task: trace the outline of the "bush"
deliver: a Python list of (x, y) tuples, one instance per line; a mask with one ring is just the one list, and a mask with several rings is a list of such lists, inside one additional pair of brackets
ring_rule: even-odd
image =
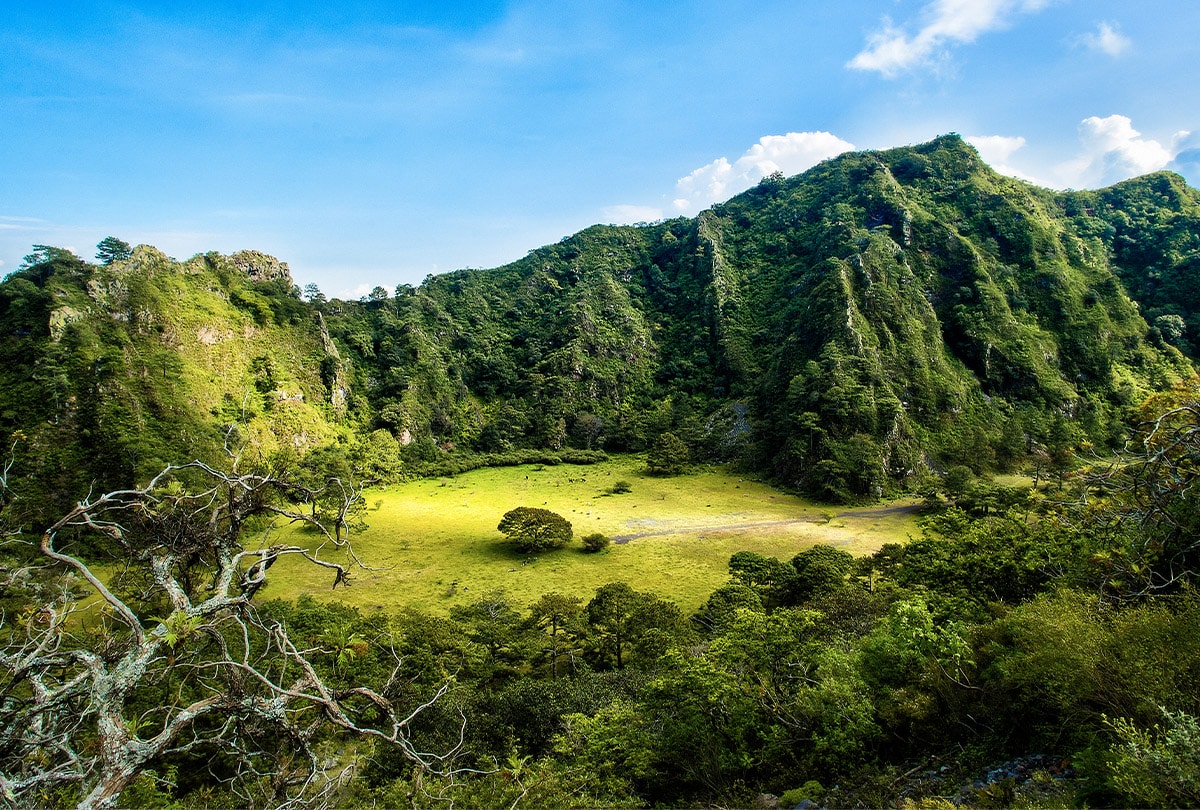
[(482, 468), (538, 464), (546, 466), (556, 466), (561, 464), (590, 465), (607, 460), (608, 456), (602, 451), (594, 451), (565, 449), (557, 452), (535, 449), (518, 449), (499, 453), (466, 453), (449, 456), (435, 456), (431, 459), (416, 459), (412, 461), (411, 472), (419, 476), (430, 477), (451, 476)]
[(819, 802), (825, 791), (822, 785), (815, 780), (810, 780), (800, 787), (788, 790), (780, 797), (779, 802), (780, 807), (792, 808), (806, 800), (814, 803)]
[(1119, 741), (1112, 746), (1111, 782), (1133, 805), (1151, 807), (1196, 807), (1200, 802), (1200, 725), (1195, 717), (1183, 712), (1172, 712), (1162, 708), (1166, 726), (1157, 724), (1150, 730), (1140, 728), (1128, 719), (1122, 718), (1109, 722)]
[(607, 460), (608, 456), (603, 450), (591, 450), (564, 448), (559, 452), (564, 463), (579, 465), (588, 465), (601, 462)]
[(630, 482), (623, 480), (619, 480), (610, 487), (608, 492), (613, 495), (630, 493), (632, 489)]
[(792, 600), (798, 603), (840, 587), (856, 564), (854, 556), (844, 550), (825, 545), (817, 545), (803, 551), (794, 556), (791, 563), (796, 572), (788, 587)]
[(585, 552), (594, 553), (601, 551), (608, 547), (612, 540), (607, 536), (601, 533), (593, 533), (580, 538)]

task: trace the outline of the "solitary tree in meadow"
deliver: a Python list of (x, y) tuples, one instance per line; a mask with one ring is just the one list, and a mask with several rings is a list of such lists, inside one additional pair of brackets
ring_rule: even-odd
[(558, 514), (546, 509), (522, 506), (506, 512), (497, 527), (520, 552), (527, 553), (563, 547), (571, 540), (573, 533), (571, 523)]

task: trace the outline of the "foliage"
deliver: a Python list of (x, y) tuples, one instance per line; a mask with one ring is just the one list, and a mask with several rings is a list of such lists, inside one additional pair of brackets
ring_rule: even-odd
[[(16, 453), (24, 503), (47, 520), (85, 495), (92, 484), (100, 488), (124, 487), (147, 479), (175, 458), (197, 458), (217, 464), (231, 451), (265, 466), (280, 453), (299, 457), (312, 447), (332, 441), (337, 432), (322, 404), (330, 398), (313, 358), (324, 355), (315, 322), (294, 322), (295, 308), (305, 306), (277, 281), (256, 283), (229, 258), (212, 254), (176, 264), (152, 247), (139, 246), (125, 259), (103, 266), (88, 265), (67, 251), (38, 246), (26, 265), (0, 284), (0, 349), (7, 360), (0, 369), (0, 430), (7, 436), (19, 429), (25, 438)], [(237, 302), (255, 302), (251, 312)]]
[(671, 643), (676, 643), (681, 635), (686, 635), (686, 624), (678, 607), (673, 603), (654, 594), (634, 591), (627, 583), (613, 582), (597, 588), (595, 595), (585, 608), (586, 620), (592, 636), (593, 646), (589, 653), (592, 664), (598, 668), (623, 668), (631, 657), (636, 661), (653, 662)]
[[(1091, 208), (1093, 218), (1101, 223), (1089, 223), (1111, 244), (1118, 273), (1134, 299), (1140, 303), (1148, 321), (1156, 325), (1164, 342), (1177, 346), (1194, 359), (1200, 356), (1200, 312), (1196, 304), (1200, 297), (1200, 247), (1195, 236), (1200, 230), (1200, 210), (1193, 192), (1178, 175), (1161, 172), (1123, 182), (1102, 191), (1076, 193), (1071, 200), (1077, 221)], [(1172, 327), (1169, 332), (1159, 325), (1159, 318), (1167, 318)]]
[(731, 623), (736, 620), (739, 611), (746, 610), (757, 612), (764, 612), (763, 602), (758, 592), (750, 586), (742, 583), (731, 583), (715, 590), (697, 613), (692, 617), (693, 621), (709, 635), (716, 635), (725, 632)]
[(640, 804), (622, 778), (609, 774), (599, 775), (595, 770), (584, 765), (564, 767), (553, 761), (532, 761), (526, 757), (513, 757), (496, 769), (470, 780), (415, 777), (411, 780), (399, 780), (370, 795), (369, 800), (372, 804), (385, 807), (442, 808), (453, 802), (462, 806), (479, 808), (502, 807), (561, 808), (568, 810), (637, 808)]
[(1134, 452), (1121, 453), (1114, 461), (1085, 470), (1084, 483), (1097, 497), (1078, 512), (1091, 534), (1106, 538), (1103, 546), (1096, 548), (1090, 561), (1110, 592), (1122, 598), (1139, 598), (1152, 591), (1175, 589), (1194, 579), (1200, 567), (1200, 493), (1193, 485), (1200, 471), (1200, 379), (1195, 378), (1147, 401), (1140, 412), (1143, 422), (1139, 425)]
[(931, 588), (961, 600), (958, 610), (974, 603), (976, 612), (991, 603), (1017, 603), (1031, 598), (1060, 576), (1077, 569), (1084, 541), (1080, 533), (1068, 525), (1052, 520), (1029, 525), (1017, 514), (972, 519), (960, 510), (953, 508), (927, 520), (922, 536), (902, 546), (886, 545), (866, 567), (870, 570), (885, 574), (905, 586)]
[[(356, 578), (355, 588), (333, 594), (314, 572), (282, 560), (283, 571), (270, 585), (272, 597), (294, 599), (307, 591), (323, 601), (334, 597), (367, 610), (418, 606), (440, 615), (485, 593), (503, 588), (515, 605), (529, 605), (548, 592), (588, 593), (608, 581), (623, 580), (636, 590), (658, 592), (690, 614), (727, 578), (729, 557), (741, 548), (787, 559), (811, 541), (834, 545), (858, 555), (869, 553), (885, 542), (901, 542), (919, 531), (913, 515), (902, 509), (877, 516), (824, 521), (823, 509), (725, 467), (705, 467), (685, 477), (635, 477), (644, 471), (644, 459), (634, 455), (620, 455), (598, 464), (487, 468), (437, 480), (416, 477), (374, 488), (364, 495), (366, 530), (352, 529), (355, 549), (381, 571)], [(576, 536), (599, 532), (615, 539), (607, 552), (515, 556), (495, 528), (500, 516), (516, 503), (542, 506), (570, 519)], [(611, 482), (622, 479), (635, 480), (634, 492), (617, 497), (603, 497)], [(661, 536), (655, 532), (673, 528), (681, 533)], [(787, 525), (763, 532), (762, 524)], [(712, 532), (712, 526), (729, 526), (727, 531)], [(312, 536), (302, 534), (298, 542), (312, 542)]]
[(506, 540), (522, 553), (549, 550), (565, 546), (572, 538), (572, 527), (570, 522), (558, 514), (546, 509), (521, 506), (506, 512), (496, 528), (506, 536)]
[(522, 657), (524, 639), (521, 634), (522, 616), (508, 601), (502, 590), (485, 595), (467, 605), (457, 606), (451, 610), (451, 617), (462, 629), (467, 640), (482, 648), (486, 657), (485, 665), (494, 669), (493, 673), (502, 667)]
[(690, 451), (686, 444), (673, 433), (665, 432), (658, 437), (647, 454), (647, 471), (653, 475), (676, 475), (682, 472), (688, 463), (690, 456)]
[(1104, 716), (1128, 718), (1144, 727), (1159, 719), (1159, 706), (1170, 705), (1192, 713), (1200, 708), (1194, 667), (1200, 664), (1200, 646), (1193, 635), (1200, 612), (1195, 594), (1176, 604), (1150, 604), (1113, 611), (1094, 596), (1074, 591), (1060, 591), (1030, 600), (989, 628), (988, 677), (998, 683), (998, 697), (1008, 705), (1005, 715), (1020, 719), (1022, 734), (1037, 733), (1048, 736), (1075, 735), (1077, 744), (1086, 742), (1083, 729), (1102, 729)]
[(729, 563), (730, 575), (734, 580), (755, 590), (765, 606), (771, 607), (782, 603), (791, 592), (796, 573), (793, 567), (772, 557), (750, 551), (740, 551), (731, 556)]
[[(1191, 372), (1175, 344), (1194, 350), (1194, 306), (1196, 192), (1164, 173), (1097, 192), (1056, 194), (997, 175), (956, 135), (917, 146), (839, 156), (798, 177), (772, 180), (697, 217), (635, 227), (593, 227), (503, 267), (432, 276), (418, 287), (377, 288), (358, 301), (328, 301), (315, 287), (302, 292), (292, 284), (285, 264), (253, 251), (173, 261), (152, 248), (105, 240), (98, 267), (61, 248), (39, 245), (1, 286), (0, 335), (10, 367), (0, 402), (0, 431), (20, 430), (59, 450), (46, 463), (63, 480), (41, 484), (45, 491), (82, 495), (91, 479), (122, 486), (181, 456), (215, 460), (232, 425), (259, 460), (386, 432), (397, 442), (380, 476), (452, 474), (484, 465), (522, 463), (615, 450), (647, 453), (648, 470), (675, 475), (691, 461), (738, 460), (830, 502), (872, 500), (955, 464), (979, 474), (1031, 462), (1063, 477), (1078, 446), (1118, 447), (1126, 437), (1122, 409)], [(1124, 290), (1143, 302), (1141, 314)]]
[[(957, 788), (977, 804), (1064, 799), (1074, 781), (1057, 772), (1017, 778), (1016, 761), (1048, 766), (1069, 756), (1089, 779), (1077, 793), (1095, 804), (1144, 803), (1185, 806), (1192, 800), (1194, 725), (1200, 691), (1200, 602), (1183, 576), (1171, 587), (1119, 593), (1094, 581), (1097, 550), (1123, 547), (1137, 535), (1130, 519), (1118, 537), (1105, 528), (1129, 507), (1123, 476), (1082, 472), (1026, 501), (997, 498), (983, 515), (943, 506), (926, 515), (924, 536), (858, 560), (833, 545), (805, 547), (786, 562), (757, 551), (732, 554), (727, 584), (714, 591), (691, 621), (668, 599), (617, 580), (598, 587), (590, 599), (550, 591), (526, 606), (502, 592), (474, 587), (439, 617), (413, 608), (395, 615), (313, 600), (256, 604), (236, 618), (283, 631), (333, 698), (354, 709), (361, 689), (370, 689), (400, 716), (424, 706), (402, 726), (412, 751), (450, 750), (440, 774), (414, 769), (404, 745), (374, 745), (360, 777), (326, 785), (342, 804), (497, 802), (519, 807), (550, 801), (564, 806), (749, 805), (759, 793), (816, 796), (826, 804), (880, 806), (904, 796), (925, 807)], [(132, 692), (126, 717), (160, 724), (162, 683), (181, 696), (202, 689), (185, 672), (216, 652), (203, 613), (172, 610), (134, 565), (112, 578), (110, 593), (158, 635), (162, 678)], [(149, 804), (211, 802), (216, 778), (230, 779), (220, 758), (211, 779), (192, 765), (209, 751), (199, 746), (148, 759), (144, 777), (128, 785), (128, 797)], [(122, 538), (196, 538), (209, 523), (167, 510), (139, 522), (122, 514)], [(295, 493), (302, 510), (268, 498), (249, 505), (309, 517), (318, 485), (341, 479), (349, 455), (316, 455), (314, 472)], [(552, 469), (507, 472), (496, 497), (526, 486), (547, 492), (580, 472)], [(413, 482), (434, 513), (488, 476), (469, 481)], [(1168, 466), (1179, 478), (1155, 506), (1173, 516), (1196, 474), (1181, 451)], [(182, 592), (203, 606), (211, 575), (180, 564), (170, 568)], [(279, 780), (301, 777), (279, 749), (256, 750), (254, 764)], [(350, 738), (327, 726), (309, 739), (310, 750), (350, 758)], [(1146, 406), (1170, 417), (1145, 435), (1166, 437), (1189, 393)], [(613, 470), (592, 468), (576, 490), (599, 504)], [(42, 579), (9, 577), (3, 608), (30, 602), (25, 589)], [(265, 802), (269, 784), (232, 781), (244, 799)], [(676, 481), (646, 478), (622, 508)], [(351, 717), (354, 728), (382, 730), (376, 714)], [(307, 548), (263, 543), (248, 553)], [(1159, 523), (1143, 519), (1146, 537), (1163, 536)], [(157, 489), (156, 498), (185, 497), (186, 489)], [(1175, 445), (1149, 441), (1145, 459)], [(271, 578), (292, 574), (282, 554)], [(17, 610), (32, 631), (40, 613)], [(971, 472), (956, 499), (981, 483)], [(723, 479), (711, 491), (734, 491), (734, 479)], [(239, 567), (256, 589), (259, 569)], [(702, 470), (687, 489), (710, 486)], [(252, 519), (241, 523), (243, 532), (265, 528)], [(19, 559), (5, 571), (30, 571)], [(1127, 458), (1118, 469), (1141, 470)], [(92, 541), (93, 554), (111, 541)]]
[(791, 564), (796, 573), (789, 584), (793, 592), (792, 601), (799, 602), (811, 599), (825, 592), (838, 589), (855, 567), (855, 559), (849, 552), (826, 545), (818, 545), (800, 552), (792, 558)]
[(660, 757), (659, 778), (669, 775), (674, 791), (685, 790), (687, 795), (725, 796), (736, 804), (746, 803), (737, 796), (737, 782), (749, 775), (787, 782), (805, 773), (819, 773), (855, 757), (876, 733), (864, 684), (857, 678), (851, 658), (826, 644), (819, 626), (819, 615), (809, 611), (781, 610), (768, 614), (741, 610), (704, 652), (676, 650), (669, 654), (665, 672), (649, 685), (643, 701), (645, 715), (641, 720)]
[(1111, 783), (1132, 805), (1151, 807), (1193, 807), (1200, 803), (1200, 724), (1191, 714), (1163, 710), (1164, 725), (1155, 724), (1151, 730), (1143, 729), (1123, 717), (1111, 722), (1117, 740), (1112, 746)]
[[(958, 135), (923, 145), (840, 156), (794, 178), (774, 177), (693, 219), (585, 230), (502, 268), (458, 271), (344, 302), (293, 286), (285, 264), (251, 251), (173, 261), (153, 248), (104, 239), (93, 265), (66, 249), (40, 245), (0, 285), (0, 441), (11, 453), (0, 476), (6, 542), (0, 550), (0, 756), (9, 803), (274, 806), (306, 800), (365, 806), (748, 806), (765, 791), (837, 806), (940, 805), (959, 778), (973, 803), (1012, 803), (1037, 793), (995, 763), (1075, 758), (1097, 803), (1195, 804), (1199, 655), (1196, 384), (1199, 196), (1176, 176), (1163, 172), (1098, 191), (1055, 193), (994, 174)], [(878, 536), (701, 463), (729, 460), (828, 502), (858, 502), (918, 487), (927, 505), (920, 537), (879, 547)], [(637, 538), (604, 554), (514, 560), (488, 539), (489, 520), (517, 497), (549, 507), (511, 509), (499, 526), (525, 552), (566, 544), (575, 521), (593, 547), (638, 519), (688, 525), (691, 536)], [(382, 485), (366, 536), (358, 481)], [(357, 534), (380, 567), (361, 567), (346, 539)], [(1029, 472), (1032, 486), (1004, 486), (996, 472)], [(793, 521), (831, 545), (797, 546)], [(751, 530), (711, 531), (742, 511)], [(314, 598), (333, 581), (350, 606)], [(202, 459), (154, 477), (174, 458)], [(685, 487), (668, 479), (697, 461)], [(404, 497), (403, 518), (379, 506)], [(894, 516), (890, 541), (912, 525)], [(364, 587), (344, 591), (352, 567)]]
[(555, 593), (547, 593), (531, 606), (529, 621), (533, 626), (540, 629), (549, 636), (540, 650), (549, 659), (551, 676), (556, 679), (559, 673), (559, 662), (565, 656), (570, 660), (573, 669), (579, 651), (577, 641), (583, 626), (582, 609), (582, 600), (578, 597)]
[(97, 252), (96, 257), (103, 265), (107, 266), (119, 261), (126, 261), (132, 257), (132, 248), (129, 244), (118, 238), (110, 236), (101, 240), (97, 245)]
[(595, 532), (581, 537), (581, 541), (585, 552), (594, 553), (602, 551), (610, 545), (611, 539), (603, 533)]

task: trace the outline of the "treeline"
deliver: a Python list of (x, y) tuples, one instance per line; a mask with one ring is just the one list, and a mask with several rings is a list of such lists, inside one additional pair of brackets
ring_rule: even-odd
[[(973, 806), (1194, 806), (1200, 694), (1200, 602), (1193, 589), (1200, 559), (1200, 511), (1195, 490), (1200, 389), (1194, 384), (1147, 404), (1141, 439), (1145, 452), (1081, 470), (1036, 492), (969, 481), (938, 493), (921, 537), (858, 560), (834, 547), (811, 547), (784, 561), (745, 551), (730, 558), (730, 579), (687, 621), (670, 605), (617, 583), (600, 588), (590, 602), (552, 594), (522, 613), (495, 593), (438, 621), (411, 612), (392, 626), (411, 645), (439, 623), (460, 646), (448, 654), (462, 692), (426, 733), (444, 734), (455, 711), (467, 717), (469, 764), (494, 773), (415, 782), (411, 774), (374, 761), (344, 803), (413, 801), (433, 807), (441, 796), (480, 806), (507, 806), (517, 800), (545, 806), (751, 805), (762, 792), (782, 797), (780, 805), (887, 806), (906, 800), (932, 807), (949, 798)], [(410, 654), (426, 662), (435, 645)]]

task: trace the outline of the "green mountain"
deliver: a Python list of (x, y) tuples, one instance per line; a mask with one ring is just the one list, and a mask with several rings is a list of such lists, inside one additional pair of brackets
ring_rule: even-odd
[(101, 267), (85, 263), (66, 250), (41, 247), (0, 285), (0, 389), (0, 429), (7, 446), (15, 447), (17, 479), (58, 502), (70, 502), (94, 484), (114, 487), (141, 478), (170, 462), (195, 458), (214, 459), (248, 445), (262, 459), (288, 451), (298, 454), (338, 439), (345, 409), (331, 395), (341, 369), (333, 345), (324, 346), (316, 313), (294, 297), (287, 266), (259, 253), (245, 252), (228, 257), (210, 254), (175, 263), (153, 247), (139, 246), (130, 258)]
[(1050, 458), (1083, 441), (1107, 446), (1123, 440), (1128, 406), (1190, 374), (1200, 332), (1200, 195), (1176, 176), (1162, 172), (1095, 192), (1054, 193), (995, 173), (956, 135), (919, 146), (842, 155), (792, 179), (777, 176), (697, 217), (634, 227), (593, 227), (497, 269), (456, 271), (358, 301), (302, 301), (284, 265), (262, 254), (207, 255), (176, 263), (148, 246), (98, 267), (55, 248), (42, 248), (0, 285), (0, 437), (17, 443), (21, 475), (66, 498), (96, 481), (119, 482), (142, 476), (170, 460), (235, 452), (257, 462), (337, 457), (387, 475), (401, 462), (416, 470), (471, 453), (512, 459), (519, 450), (644, 449), (667, 431), (685, 439), (696, 457), (736, 461), (830, 499), (870, 497), (956, 463), (984, 470)]

